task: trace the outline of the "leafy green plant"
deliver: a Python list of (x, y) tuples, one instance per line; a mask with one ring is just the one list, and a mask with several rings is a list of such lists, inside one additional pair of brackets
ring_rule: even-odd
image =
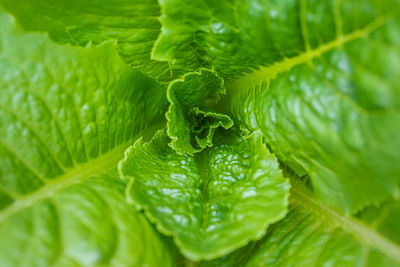
[(400, 0), (286, 0), (282, 1), (264, 0), (102, 0), (56, 1), (0, 0), (0, 266), (330, 266), (400, 266), (400, 18)]

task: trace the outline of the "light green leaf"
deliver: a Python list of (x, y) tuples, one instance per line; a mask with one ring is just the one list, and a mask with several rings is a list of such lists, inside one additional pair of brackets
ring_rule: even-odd
[[(162, 258), (162, 264), (168, 264), (169, 253), (141, 215), (131, 212), (120, 193), (121, 183), (108, 182), (100, 173), (114, 168), (128, 146), (139, 136), (145, 134), (146, 127), (162, 118), (167, 106), (164, 86), (133, 70), (121, 60), (112, 42), (97, 46), (77, 47), (56, 45), (43, 34), (29, 34), (17, 29), (8, 15), (0, 14), (0, 237), (0, 266), (92, 266), (127, 266), (136, 260), (140, 263), (158, 266)], [(161, 249), (155, 258), (150, 257), (147, 238)], [(84, 183), (91, 176), (100, 176), (99, 181)]]
[(123, 192), (124, 184), (117, 180), (118, 176), (112, 173), (89, 177), (85, 182), (73, 185), (37, 202), (33, 205), (12, 216), (0, 223), (0, 266), (52, 266), (56, 267), (85, 266), (117, 266), (122, 267), (133, 266), (174, 266), (175, 254), (173, 247), (163, 238), (141, 213), (135, 211), (125, 201)]
[(187, 73), (182, 80), (176, 80), (171, 83), (168, 88), (167, 93), (170, 104), (169, 109), (166, 115), (168, 121), (167, 126), (167, 133), (172, 140), (170, 146), (180, 153), (187, 153), (192, 154), (200, 151), (207, 147), (212, 146), (212, 140), (216, 129), (220, 126), (227, 129), (233, 126), (233, 122), (227, 115), (221, 114), (208, 110), (206, 106), (207, 101), (218, 101), (221, 94), (225, 94), (225, 88), (222, 79), (211, 70), (202, 69), (198, 72)]
[(396, 0), (363, 0), (351, 1), (329, 0), (324, 1), (312, 0), (288, 0), (284, 1), (266, 0), (254, 0), (242, 1), (222, 0), (218, 1), (206, 0), (191, 1), (187, 0), (160, 0), (161, 12), (162, 31), (154, 47), (152, 55), (154, 59), (175, 62), (186, 63), (187, 68), (194, 70), (200, 67), (214, 68), (228, 83), (235, 83), (236, 79), (261, 67), (270, 65), (298, 55), (312, 51), (324, 44), (363, 28), (377, 17), (390, 13), (398, 12), (400, 8), (400, 2)]
[[(159, 0), (162, 10), (161, 20), (163, 27), (152, 52), (152, 58), (156, 60), (184, 64), (184, 68), (188, 71), (194, 71), (201, 67), (210, 67), (206, 60), (206, 56), (204, 37), (204, 31), (202, 31), (203, 25), (207, 25), (210, 20), (210, 15), (207, 8), (204, 4), (204, 1), (199, 1)], [(219, 5), (220, 1), (213, 3)]]
[[(161, 0), (163, 30), (153, 49), (153, 57), (160, 60), (177, 61), (197, 56), (193, 69), (203, 66), (213, 68), (226, 82), (227, 90), (235, 109), (233, 117), (237, 116), (248, 124), (250, 129), (261, 129), (268, 144), (280, 159), (300, 174), (308, 173), (319, 198), (349, 213), (356, 211), (367, 205), (399, 196), (400, 160), (399, 110), (400, 104), (398, 78), (400, 74), (399, 24), (400, 0), (321, 1), (309, 0), (272, 1), (266, 0), (234, 1), (203, 1)], [(227, 100), (220, 104), (226, 106)]]
[(151, 60), (150, 55), (153, 45), (160, 32), (160, 23), (158, 19), (160, 10), (157, 0), (102, 0), (98, 1), (84, 0), (75, 1), (61, 0), (54, 1), (48, 0), (31, 1), (27, 0), (0, 0), (0, 4), (16, 17), (17, 21), (27, 30), (47, 32), (53, 40), (63, 43), (70, 43), (76, 45), (85, 45), (89, 43), (98, 44), (108, 40), (117, 40), (119, 53), (125, 62), (161, 80), (167, 80), (171, 78), (172, 72), (171, 66), (166, 62), (158, 62)]
[(364, 28), (341, 37), (316, 49), (260, 70), (238, 82), (244, 90), (231, 97), (233, 112), (239, 121), (245, 122), (251, 130), (261, 129), (267, 143), (278, 157), (300, 175), (306, 173), (310, 175), (317, 197), (349, 213), (356, 211), (369, 204), (373, 204), (392, 197), (399, 198), (400, 166), (400, 98), (400, 87), (398, 80), (400, 73), (400, 37), (400, 23), (398, 19), (380, 17)]
[(237, 137), (221, 135), (213, 147), (191, 156), (187, 154), (180, 155), (168, 146), (169, 138), (164, 132), (159, 131), (149, 144), (139, 140), (132, 147), (128, 149), (124, 159), (120, 164), (121, 175), (130, 181), (127, 191), (128, 197), (139, 209), (144, 209), (146, 214), (162, 233), (173, 236), (175, 241), (185, 256), (193, 260), (210, 259), (221, 256), (254, 240), (261, 238), (270, 224), (279, 220), (285, 215), (288, 200), (289, 182), (283, 178), (274, 155), (270, 154), (262, 142), (260, 134), (254, 134), (243, 140)]
[(324, 205), (314, 199), (311, 192), (306, 189), (301, 184), (293, 183), (291, 197), (291, 209), (285, 219), (270, 227), (268, 232), (262, 240), (215, 261), (203, 263), (199, 266), (325, 266), (339, 267), (346, 266), (388, 267), (400, 265), (400, 228), (398, 223), (400, 216), (400, 201), (386, 203), (379, 207), (371, 207), (352, 217), (347, 216), (340, 212)]

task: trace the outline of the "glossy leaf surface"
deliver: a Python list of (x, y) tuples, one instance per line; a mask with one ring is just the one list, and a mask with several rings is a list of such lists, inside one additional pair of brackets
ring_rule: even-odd
[(369, 208), (352, 217), (346, 215), (341, 212), (323, 205), (315, 199), (310, 191), (300, 184), (294, 183), (292, 189), (290, 210), (285, 219), (271, 226), (264, 238), (220, 259), (208, 262), (202, 262), (200, 266), (298, 266), (383, 266), (398, 266), (400, 262), (400, 228), (398, 224), (400, 213), (400, 203), (397, 201)]
[(194, 70), (200, 67), (214, 67), (218, 73), (230, 82), (235, 83), (236, 79), (261, 67), (312, 51), (325, 44), (352, 33), (364, 27), (379, 17), (390, 14), (394, 15), (399, 9), (399, 1), (395, 0), (382, 1), (376, 0), (341, 1), (295, 0), (278, 1), (264, 0), (238, 1), (224, 0), (219, 1), (205, 0), (196, 1), (184, 0), (160, 0), (162, 30), (153, 50), (153, 58), (160, 60), (166, 60), (170, 62), (185, 62), (189, 68)]
[(283, 178), (274, 156), (270, 154), (261, 141), (261, 135), (254, 134), (243, 140), (226, 136), (211, 148), (191, 156), (187, 154), (180, 155), (168, 146), (169, 139), (165, 133), (160, 131), (150, 143), (144, 143), (139, 139), (132, 147), (128, 149), (124, 160), (120, 163), (120, 171), (125, 179), (131, 180), (127, 191), (128, 197), (140, 209), (144, 209), (147, 216), (156, 224), (158, 229), (165, 234), (172, 235), (183, 254), (193, 260), (206, 259), (211, 259), (222, 255), (244, 245), (250, 241), (261, 238), (265, 232), (268, 225), (280, 219), (285, 215), (288, 198), (289, 184), (287, 180)]
[(116, 266), (120, 267), (133, 266), (174, 266), (175, 253), (171, 243), (163, 238), (141, 213), (135, 211), (125, 201), (123, 192), (124, 186), (118, 179), (115, 172), (92, 176), (84, 182), (75, 184), (41, 200), (0, 222), (0, 265), (5, 266), (58, 266), (62, 267), (105, 266)]
[(159, 34), (161, 25), (158, 19), (160, 9), (157, 0), (102, 0), (98, 1), (84, 0), (75, 1), (61, 0), (57, 1), (47, 0), (34, 1), (26, 0), (1, 0), (0, 4), (16, 17), (17, 20), (26, 30), (48, 32), (51, 38), (57, 42), (83, 46), (89, 43), (98, 44), (108, 40), (115, 40), (119, 43), (117, 50), (125, 62), (161, 80), (169, 80), (172, 76), (171, 66), (166, 62), (158, 62), (151, 60), (151, 52), (153, 45)]
[(400, 72), (400, 49), (382, 49), (382, 43), (394, 45), (400, 44), (398, 20), (392, 19), (370, 27), (363, 32), (361, 37), (344, 44), (339, 48), (316, 54), (313, 59), (297, 58), (282, 64), (281, 70), (276, 66), (278, 73), (267, 82), (262, 82), (239, 95), (233, 101), (233, 108), (238, 120), (245, 121), (250, 128), (256, 129), (260, 128), (272, 150), (280, 159), (300, 175), (308, 173), (319, 198), (340, 208), (347, 212), (353, 212), (365, 206), (399, 195), (400, 157), (398, 150), (400, 146), (400, 137), (398, 133), (400, 129), (400, 88), (397, 82)]
[(160, 119), (166, 107), (165, 87), (135, 71), (122, 61), (116, 52), (115, 45), (111, 43), (85, 48), (55, 45), (44, 34), (28, 34), (16, 28), (10, 16), (1, 13), (0, 18), (0, 214), (0, 266), (126, 266), (172, 264), (173, 253), (142, 215), (133, 211), (123, 198), (123, 184), (116, 180), (115, 174), (101, 174), (115, 167), (126, 149), (136, 136), (143, 134), (148, 124)]

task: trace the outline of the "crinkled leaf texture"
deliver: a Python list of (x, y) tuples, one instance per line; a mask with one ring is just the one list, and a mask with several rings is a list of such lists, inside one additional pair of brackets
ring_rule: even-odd
[[(170, 108), (169, 118), (170, 138), (177, 140), (176, 152), (166, 144), (171, 141), (164, 133), (164, 140), (158, 149), (141, 141), (127, 154), (142, 153), (139, 159), (128, 158), (136, 170), (127, 194), (164, 233), (171, 234), (184, 253), (193, 259), (211, 259), (239, 247), (231, 254), (199, 265), (234, 266), (311, 266), (399, 266), (399, 210), (398, 206), (400, 167), (399, 110), (400, 44), (399, 23), (400, 0), (281, 0), (217, 0), (159, 0), (161, 12), (156, 0), (58, 1), (0, 0), (0, 4), (13, 14), (25, 29), (48, 32), (55, 42), (78, 45), (82, 48), (54, 46), (42, 35), (22, 35), (8, 28), (9, 18), (1, 18), (0, 29), (0, 228), (0, 262), (6, 265), (55, 266), (89, 266), (170, 265), (174, 254), (143, 218), (122, 200), (120, 192), (124, 185), (103, 172), (113, 168), (132, 141), (143, 135), (147, 125), (161, 117), (168, 107), (164, 86), (124, 66), (115, 51), (128, 63), (163, 81), (179, 77), (184, 78), (170, 85), (168, 93)], [(261, 130), (265, 142), (276, 157), (299, 175), (309, 174), (313, 193), (296, 184), (292, 188), (292, 202), (287, 217), (271, 226), (261, 240), (242, 247), (248, 240), (260, 238), (267, 225), (279, 219), (278, 209), (271, 215), (258, 208), (269, 203), (257, 198), (248, 205), (251, 195), (231, 194), (233, 190), (250, 191), (237, 179), (223, 179), (236, 172), (253, 182), (240, 163), (222, 164), (224, 173), (216, 178), (202, 172), (219, 174), (220, 169), (201, 168), (223, 150), (238, 146), (235, 142), (221, 143), (213, 128), (228, 117), (211, 109), (207, 102), (209, 91), (221, 93), (224, 85), (229, 95), (215, 106), (219, 112), (232, 108), (231, 117), (238, 126), (246, 125), (248, 132)], [(220, 232), (198, 236), (205, 215), (210, 227), (221, 225)], [(209, 201), (212, 192), (224, 195), (215, 201), (221, 205), (205, 214), (204, 207), (213, 207)], [(190, 93), (203, 101), (182, 107)], [(286, 206), (282, 203), (283, 190), (277, 203), (283, 216)], [(219, 187), (204, 182), (203, 177), (215, 178)], [(103, 210), (113, 214), (113, 221), (104, 217)], [(167, 161), (159, 160), (160, 152), (170, 156)], [(267, 152), (268, 157), (276, 168), (275, 158)], [(146, 151), (154, 149), (158, 154), (148, 156)], [(113, 248), (106, 242), (112, 235), (114, 244)], [(233, 151), (241, 159), (243, 153)], [(161, 34), (158, 18), (161, 14)], [(235, 222), (227, 228), (226, 222)]]
[[(368, 204), (373, 204), (394, 197), (399, 198), (400, 166), (400, 87), (398, 81), (400, 70), (400, 49), (394, 49), (400, 45), (400, 20), (392, 18), (383, 20), (379, 19), (358, 32), (346, 36), (347, 42), (340, 39), (300, 56), (264, 69), (265, 75), (273, 73), (270, 80), (251, 86), (232, 99), (234, 117), (247, 124), (250, 129), (261, 129), (266, 141), (277, 156), (300, 175), (309, 174), (318, 197), (326, 202), (336, 206), (349, 213), (356, 211)], [(390, 48), (383, 49), (383, 42)]]
[(188, 70), (195, 70), (200, 67), (212, 67), (229, 82), (234, 82), (238, 78), (263, 66), (267, 66), (318, 48), (322, 44), (327, 43), (363, 28), (376, 18), (390, 13), (398, 16), (400, 5), (399, 0), (357, 0), (351, 1), (329, 0), (322, 1), (314, 0), (286, 0), (282, 1), (262, 0), (235, 1), (229, 0), (200, 0), (196, 1), (186, 0), (159, 0), (161, 8), (161, 17), (162, 29), (152, 52), (152, 58), (160, 60), (168, 61), (172, 64), (185, 62)]
[(0, 239), (0, 266), (131, 266), (146, 265), (150, 266), (173, 265), (174, 253), (142, 215), (131, 208), (124, 199), (123, 189), (124, 184), (117, 180), (116, 172), (104, 174), (115, 167), (126, 149), (138, 136), (143, 135), (147, 125), (163, 116), (167, 106), (165, 87), (133, 70), (120, 59), (113, 43), (85, 47), (57, 46), (44, 35), (25, 33), (15, 27), (11, 17), (2, 13), (0, 17)]
[(37, 201), (32, 205), (6, 218), (0, 224), (0, 266), (58, 266), (62, 267), (101, 266), (118, 266), (122, 267), (131, 266), (173, 266), (174, 256), (172, 244), (163, 238), (141, 213), (134, 211), (125, 201), (123, 191), (125, 185), (120, 182), (117, 172), (110, 174), (103, 174), (91, 176), (85, 181), (78, 184), (74, 184), (56, 193), (51, 197), (47, 197)]
[(157, 226), (160, 231), (168, 235), (172, 234), (177, 244), (185, 256), (193, 260), (210, 259), (220, 256), (244, 245), (251, 240), (256, 240), (262, 237), (268, 225), (277, 221), (285, 215), (288, 202), (289, 183), (280, 172), (276, 158), (270, 154), (262, 142), (260, 134), (254, 134), (244, 139), (233, 136), (222, 136), (213, 147), (191, 156), (187, 154), (178, 154), (168, 146), (169, 138), (163, 131), (159, 131), (148, 144), (139, 139), (132, 147), (128, 149), (124, 159), (120, 164), (120, 171), (122, 176), (130, 181), (127, 191), (128, 198), (140, 209), (144, 209), (146, 214)]
[(159, 20), (160, 10), (157, 0), (103, 0), (99, 1), (85, 0), (74, 1), (64, 0), (42, 0), (38, 1), (24, 0), (0, 0), (0, 4), (16, 17), (17, 21), (27, 30), (48, 32), (51, 38), (58, 42), (79, 45), (85, 45), (89, 43), (98, 44), (108, 40), (118, 40), (118, 51), (124, 61), (146, 73), (161, 80), (166, 81), (172, 78), (172, 65), (167, 62), (158, 62), (151, 60), (151, 51), (154, 43), (159, 35), (161, 26)]
[(220, 259), (208, 262), (203, 262), (199, 265), (204, 267), (219, 266), (305, 266), (328, 266), (339, 267), (366, 266), (370, 267), (379, 266), (383, 267), (400, 266), (400, 228), (398, 223), (400, 216), (400, 201), (389, 202), (377, 207), (371, 207), (362, 211), (354, 217), (350, 217), (317, 201), (309, 190), (299, 183), (292, 183), (290, 211), (285, 219), (271, 226), (262, 240), (255, 242)]
[(267, 143), (281, 160), (300, 174), (308, 173), (319, 198), (349, 213), (354, 212), (368, 205), (399, 196), (400, 155), (397, 151), (400, 146), (398, 103), (399, 95), (398, 79), (399, 75), (399, 24), (400, 0), (318, 1), (269, 1), (265, 0), (235, 1), (223, 0), (217, 1), (161, 0), (162, 30), (153, 50), (153, 58), (174, 62), (197, 56), (199, 60), (192, 66), (192, 59), (187, 62), (193, 69), (207, 65), (225, 79), (229, 97), (236, 98), (233, 103), (240, 112), (235, 111), (233, 116), (244, 117), (251, 130), (261, 129)]
[(212, 146), (212, 140), (215, 132), (218, 127), (228, 129), (233, 126), (233, 121), (226, 115), (217, 113), (208, 109), (205, 104), (212, 101), (216, 103), (219, 99), (221, 94), (225, 94), (225, 87), (222, 79), (212, 71), (206, 69), (202, 69), (198, 72), (192, 72), (188, 73), (181, 79), (176, 80), (170, 83), (167, 92), (168, 99), (170, 103), (169, 109), (166, 115), (168, 121), (167, 126), (167, 132), (171, 140), (170, 145), (179, 153), (187, 153), (191, 154), (202, 151), (204, 148)]

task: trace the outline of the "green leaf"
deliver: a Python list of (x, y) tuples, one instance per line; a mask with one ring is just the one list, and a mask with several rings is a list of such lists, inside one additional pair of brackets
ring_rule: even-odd
[[(180, 265), (182, 261), (178, 261), (178, 266), (191, 266), (190, 264), (203, 267), (220, 266), (228, 267), (233, 266), (342, 266), (380, 266), (385, 267), (398, 266), (400, 262), (400, 228), (398, 222), (400, 215), (400, 202), (396, 200), (386, 202), (378, 206), (371, 206), (352, 216), (347, 215), (318, 201), (310, 190), (306, 188), (307, 181), (301, 181), (294, 177), (291, 181), (291, 198), (290, 211), (284, 219), (269, 227), (267, 234), (261, 239), (222, 257), (211, 261), (204, 261), (197, 263), (187, 261)], [(285, 167), (283, 171), (285, 176), (292, 177), (293, 173)]]
[(400, 87), (398, 81), (400, 73), (400, 50), (395, 48), (400, 45), (400, 21), (396, 18), (378, 18), (364, 28), (339, 38), (314, 50), (262, 69), (237, 84), (243, 84), (243, 90), (232, 97), (231, 102), (236, 118), (248, 125), (249, 129), (261, 129), (267, 143), (280, 160), (301, 175), (306, 173), (310, 175), (314, 189), (319, 199), (336, 206), (348, 213), (356, 211), (369, 204), (373, 204), (392, 197), (399, 198), (400, 166), (400, 134)]
[(157, 0), (104, 0), (100, 1), (82, 0), (76, 1), (60, 0), (56, 1), (48, 0), (33, 1), (27, 0), (0, 0), (0, 4), (16, 17), (17, 21), (27, 30), (48, 32), (51, 38), (58, 42), (84, 46), (89, 43), (98, 44), (108, 40), (117, 40), (119, 53), (125, 62), (161, 80), (167, 80), (171, 78), (172, 72), (171, 66), (166, 62), (158, 62), (151, 60), (150, 56), (153, 45), (160, 32), (160, 23), (158, 19), (160, 10)]
[(84, 182), (72, 185), (68, 188), (62, 190), (51, 196), (36, 202), (34, 204), (0, 223), (0, 265), (5, 266), (112, 266), (174, 266), (175, 252), (171, 245), (154, 228), (141, 213), (135, 211), (125, 201), (123, 192), (124, 184), (117, 180), (119, 176), (110, 173), (93, 176)]
[(400, 74), (399, 35), (399, 1), (362, 0), (354, 1), (266, 1), (259, 0), (243, 1), (204, 1), (162, 0), (161, 4), (163, 28), (153, 50), (153, 57), (160, 60), (179, 61), (198, 56), (192, 69), (204, 66), (211, 67), (226, 80), (228, 95), (233, 98), (234, 114), (247, 123), (251, 129), (261, 129), (268, 144), (280, 159), (300, 174), (308, 173), (319, 198), (349, 213), (356, 211), (367, 205), (399, 196), (400, 158), (398, 151), (400, 146), (399, 131), (399, 85), (397, 81)]
[[(161, 20), (163, 27), (152, 52), (152, 58), (156, 60), (169, 62), (180, 65), (188, 71), (194, 71), (201, 67), (210, 67), (205, 58), (206, 55), (204, 37), (204, 31), (201, 31), (210, 19), (209, 9), (204, 5), (203, 1), (199, 1), (159, 0), (162, 10)], [(213, 3), (218, 5), (221, 1)]]
[(221, 94), (225, 94), (225, 88), (222, 79), (212, 71), (200, 68), (200, 72), (186, 73), (182, 80), (178, 79), (170, 83), (167, 91), (168, 99), (170, 103), (169, 109), (166, 115), (168, 121), (167, 125), (168, 129), (167, 133), (172, 140), (170, 146), (180, 153), (187, 153), (192, 154), (200, 151), (207, 147), (212, 146), (212, 140), (216, 129), (220, 126), (227, 129), (233, 126), (233, 122), (227, 115), (221, 114), (208, 110), (206, 103), (213, 101), (217, 102)]
[[(146, 134), (145, 129), (162, 118), (168, 104), (165, 96), (166, 88), (153, 80), (133, 70), (121, 60), (116, 51), (114, 43), (107, 43), (97, 46), (77, 47), (56, 45), (43, 34), (28, 34), (15, 27), (10, 16), (1, 13), (0, 18), (0, 241), (0, 266), (7, 266), (102, 266), (126, 266), (136, 260), (140, 263), (157, 266), (167, 264), (170, 258), (169, 253), (154, 232), (141, 215), (130, 211), (119, 191), (122, 185), (117, 182), (107, 182), (101, 173), (115, 167), (126, 149), (138, 136)], [(161, 249), (153, 258), (150, 245)], [(89, 177), (98, 177), (95, 182), (85, 182)]]
[(262, 240), (249, 246), (228, 255), (223, 258), (210, 262), (204, 262), (199, 266), (339, 266), (380, 266), (385, 267), (398, 266), (400, 262), (400, 228), (398, 222), (400, 215), (400, 201), (386, 203), (379, 207), (371, 207), (361, 212), (354, 217), (350, 217), (334, 209), (327, 207), (314, 199), (311, 192), (306, 189), (300, 184), (294, 183), (292, 187), (290, 211), (285, 219), (270, 227), (268, 232)]
[(324, 44), (363, 28), (377, 17), (400, 10), (400, 2), (396, 0), (368, 0), (346, 1), (329, 0), (325, 1), (311, 0), (290, 0), (285, 1), (257, 0), (240, 1), (222, 0), (218, 1), (206, 0), (193, 1), (187, 0), (160, 0), (162, 29), (161, 33), (155, 44), (152, 54), (154, 59), (168, 61), (172, 63), (178, 62), (188, 68), (194, 70), (200, 67), (214, 68), (229, 83), (234, 83), (236, 79), (263, 66), (268, 66), (272, 64), (313, 50)]
[(260, 134), (253, 134), (245, 139), (221, 135), (213, 147), (191, 156), (187, 154), (180, 155), (168, 146), (169, 138), (163, 131), (159, 131), (149, 144), (139, 140), (132, 147), (128, 149), (124, 159), (120, 164), (121, 175), (130, 181), (127, 191), (128, 199), (140, 209), (144, 209), (149, 219), (154, 222), (162, 233), (173, 236), (175, 241), (185, 256), (193, 260), (210, 259), (218, 257), (244, 245), (251, 240), (257, 240), (263, 236), (268, 225), (279, 220), (285, 215), (288, 200), (289, 182), (283, 178), (274, 155), (270, 154), (262, 142)]

